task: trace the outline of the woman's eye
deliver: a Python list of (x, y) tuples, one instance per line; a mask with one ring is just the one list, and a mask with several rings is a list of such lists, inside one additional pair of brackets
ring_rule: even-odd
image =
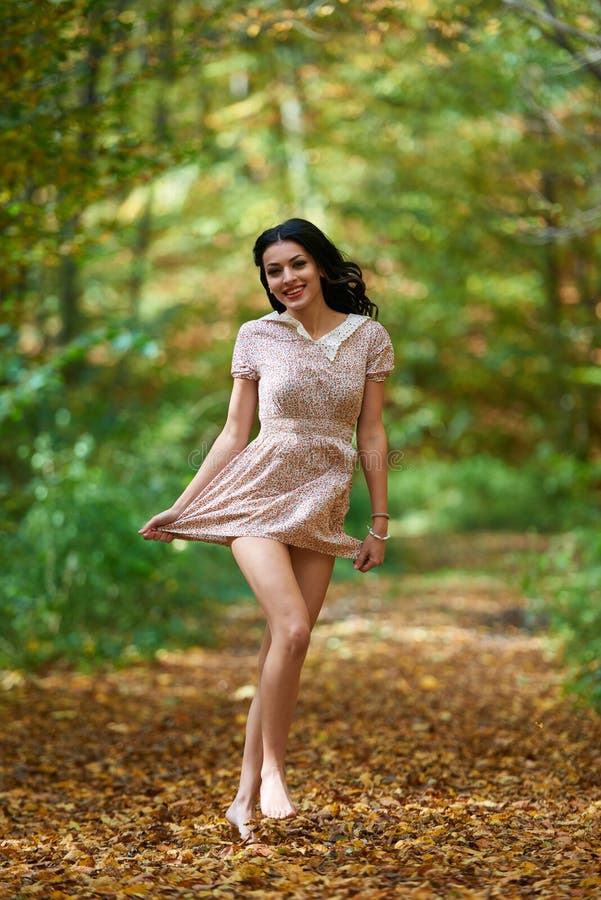
[[(268, 277), (279, 277), (282, 273), (282, 269), (270, 269), (265, 271)], [(302, 268), (306, 266), (307, 262), (306, 260), (299, 260), (292, 263), (293, 268), (298, 269)]]

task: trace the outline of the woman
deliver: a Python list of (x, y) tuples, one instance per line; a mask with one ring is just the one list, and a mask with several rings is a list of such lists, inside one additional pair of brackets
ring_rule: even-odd
[[(176, 537), (227, 544), (266, 615), (266, 629), (259, 657), (259, 687), (249, 710), (239, 789), (225, 816), (245, 840), (251, 837), (250, 825), (258, 798), (263, 815), (278, 819), (294, 816), (296, 811), (287, 789), (284, 770), (287, 739), (297, 699), (299, 680), (312, 629), (318, 618), (337, 556), (354, 559), (354, 569), (364, 573), (383, 563), (387, 528), (387, 443), (381, 416), (385, 380), (395, 365), (389, 333), (373, 318), (379, 310), (367, 297), (360, 267), (346, 260), (319, 228), (302, 219), (292, 219), (263, 233), (255, 242), (254, 258), (273, 311), (240, 327), (234, 347), (231, 371), (234, 381), (226, 422), (193, 480), (171, 508), (150, 519), (140, 531), (145, 539), (169, 542)], [(374, 511), (367, 536), (361, 542), (342, 531), (356, 457), (360, 457)], [(261, 427), (258, 437), (248, 443), (258, 404)], [(350, 444), (356, 424), (358, 454)]]

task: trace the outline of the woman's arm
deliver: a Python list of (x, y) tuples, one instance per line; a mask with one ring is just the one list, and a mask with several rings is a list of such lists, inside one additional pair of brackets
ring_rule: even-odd
[(258, 402), (258, 389), (257, 382), (251, 379), (235, 378), (225, 424), (193, 479), (169, 509), (151, 518), (139, 531), (147, 540), (159, 540), (170, 543), (176, 536), (161, 529), (179, 517), (183, 511), (200, 493), (225, 465), (247, 445), (254, 420)]
[[(367, 379), (365, 385), (362, 406), (357, 425), (357, 446), (370, 497), (373, 513), (387, 513), (387, 482), (388, 478), (387, 439), (382, 419), (382, 413), (384, 398), (384, 382)], [(385, 553), (385, 542), (368, 534), (364, 540), (357, 558), (353, 567), (363, 572), (382, 564)], [(372, 520), (372, 527), (375, 533), (386, 537), (388, 528), (388, 518), (380, 517)]]

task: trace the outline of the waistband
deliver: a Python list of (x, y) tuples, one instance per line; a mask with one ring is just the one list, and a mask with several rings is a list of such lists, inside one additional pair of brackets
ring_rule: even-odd
[(308, 435), (316, 438), (323, 437), (332, 437), (347, 442), (351, 442), (354, 429), (346, 423), (323, 420), (283, 417), (267, 417), (261, 419), (261, 433), (273, 433), (280, 432)]

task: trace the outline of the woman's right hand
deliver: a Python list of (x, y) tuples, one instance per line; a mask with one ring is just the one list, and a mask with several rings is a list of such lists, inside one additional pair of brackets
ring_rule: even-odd
[(161, 529), (171, 523), (177, 519), (181, 512), (173, 507), (151, 518), (138, 532), (147, 540), (157, 540), (168, 543), (174, 540), (178, 536)]

